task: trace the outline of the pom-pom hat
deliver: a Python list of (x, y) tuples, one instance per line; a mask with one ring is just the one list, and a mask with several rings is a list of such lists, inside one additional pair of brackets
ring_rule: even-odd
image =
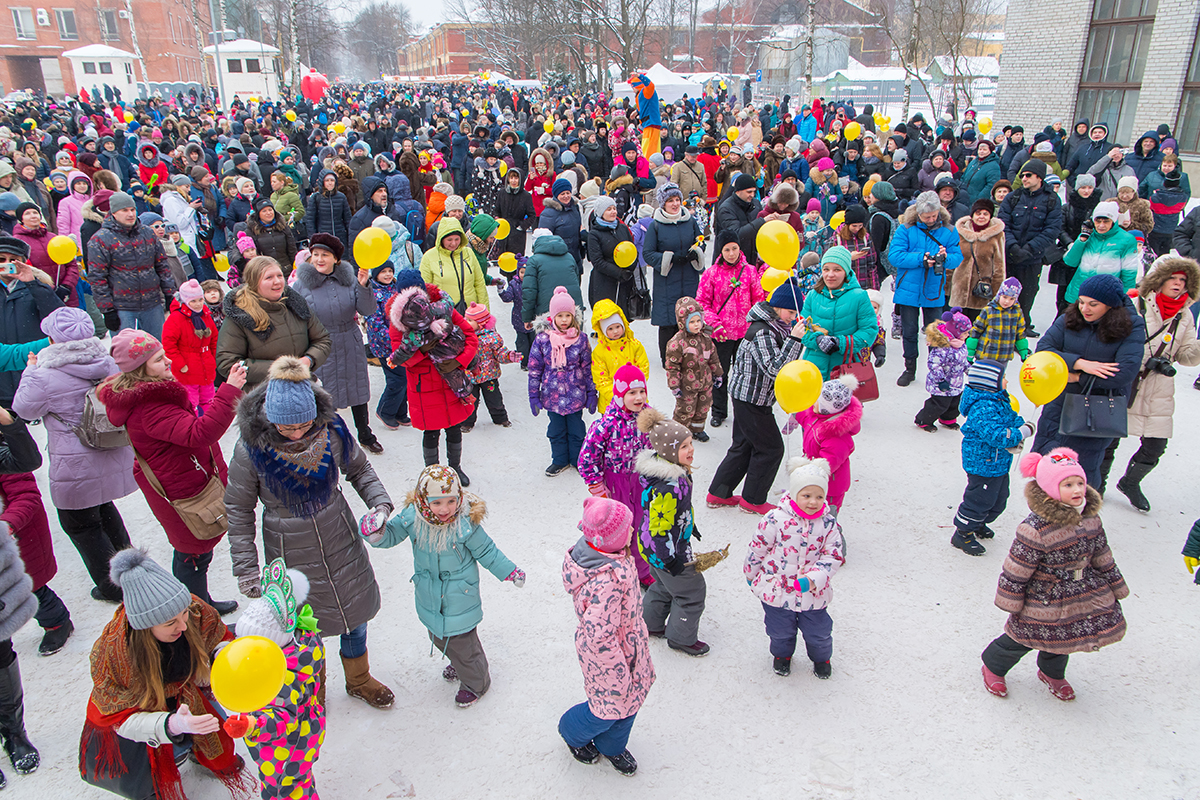
[(317, 418), (317, 407), (309, 368), (301, 359), (291, 356), (284, 356), (275, 360), (269, 369), (263, 409), (268, 421), (276, 425), (299, 425), (311, 422)]
[(1020, 466), (1021, 472), (1025, 477), (1034, 478), (1039, 487), (1054, 500), (1061, 501), (1060, 484), (1069, 477), (1076, 476), (1086, 481), (1086, 474), (1078, 459), (1077, 453), (1069, 448), (1061, 447), (1052, 449), (1048, 454), (1029, 453), (1021, 459)]
[(788, 464), (789, 486), (788, 493), (794, 500), (801, 490), (808, 486), (818, 486), (827, 492), (831, 471), (828, 461), (822, 458), (809, 460), (809, 459), (797, 457), (789, 460)]
[(145, 549), (128, 548), (117, 553), (110, 561), (110, 579), (122, 589), (124, 607), (127, 621), (134, 630), (142, 630), (165, 624), (188, 608), (192, 601), (192, 596), (183, 583), (149, 557)]
[(584, 500), (584, 512), (580, 525), (585, 541), (595, 550), (606, 553), (617, 553), (629, 542), (633, 518), (631, 511), (622, 503), (606, 498), (590, 497)]

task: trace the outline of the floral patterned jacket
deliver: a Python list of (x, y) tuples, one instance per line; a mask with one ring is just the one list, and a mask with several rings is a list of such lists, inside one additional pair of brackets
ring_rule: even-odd
[[(758, 532), (750, 542), (743, 568), (744, 574), (752, 591), (765, 605), (797, 611), (824, 609), (831, 600), (830, 578), (845, 563), (843, 538), (840, 527), (828, 504), (818, 519), (808, 519), (801, 515), (792, 498), (786, 496), (779, 506), (764, 516), (758, 527)], [(795, 584), (799, 577), (808, 578), (810, 585), (809, 591), (802, 593), (796, 591)]]
[(501, 337), (493, 328), (481, 328), (477, 333), (479, 344), (479, 349), (476, 357), (468, 368), (468, 372), (474, 384), (482, 384), (500, 377), (502, 364), (519, 362), (521, 358), (520, 353), (510, 350), (505, 346)]
[(682, 573), (688, 562), (692, 560), (691, 539), (695, 533), (692, 503), (693, 479), (685, 468), (660, 457), (652, 450), (644, 450), (637, 458), (636, 466), (641, 478), (642, 489), (641, 504), (644, 515), (638, 543), (644, 557), (650, 565), (677, 575)]
[(603, 481), (606, 474), (636, 474), (636, 459), (641, 452), (651, 447), (649, 437), (637, 429), (637, 415), (629, 410), (620, 402), (613, 402), (590, 428), (585, 438), (579, 455), (578, 472), (588, 485)]
[(566, 366), (562, 368), (551, 367), (551, 344), (548, 332), (542, 330), (533, 341), (528, 361), (528, 385), (531, 410), (536, 417), (542, 409), (565, 416), (586, 409), (595, 412), (597, 402), (597, 396), (591, 372), (591, 349), (587, 336), (581, 333), (576, 341), (566, 348)]

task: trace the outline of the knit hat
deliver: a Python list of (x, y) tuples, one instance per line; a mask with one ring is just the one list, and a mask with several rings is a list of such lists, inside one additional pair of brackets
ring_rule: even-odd
[(778, 309), (787, 309), (799, 312), (803, 304), (804, 291), (794, 277), (790, 278), (772, 292), (768, 304), (772, 307)]
[(605, 195), (597, 198), (593, 206), (593, 215), (595, 219), (601, 219), (605, 211), (616, 206), (616, 202), (612, 197)]
[(389, 260), (385, 260), (383, 263), (369, 271), (370, 277), (374, 280), (378, 281), (380, 274), (385, 270), (392, 270), (395, 274), (395, 265)]
[(477, 324), (482, 328), (490, 328), (495, 321), (488, 307), (478, 303), (473, 302), (469, 304), (464, 316), (469, 320)]
[(122, 589), (124, 609), (128, 623), (134, 630), (144, 630), (166, 623), (190, 607), (192, 600), (191, 594), (183, 583), (149, 557), (146, 549), (128, 548), (118, 552), (110, 561), (110, 579)]
[(1128, 188), (1137, 193), (1138, 189), (1138, 180), (1136, 176), (1124, 176), (1118, 180), (1117, 187), (1118, 192), (1123, 188)]
[(115, 212), (127, 208), (136, 208), (136, 204), (132, 196), (124, 192), (118, 191), (111, 194), (109, 198), (109, 212)]
[(327, 250), (334, 255), (336, 260), (341, 261), (344, 253), (344, 246), (338, 237), (328, 233), (317, 233), (310, 236), (309, 247), (310, 251), (319, 248)]
[(613, 395), (621, 399), (631, 389), (638, 388), (647, 389), (647, 382), (645, 376), (639, 367), (631, 363), (627, 363), (621, 367), (614, 373), (613, 382)]
[(41, 331), (56, 343), (85, 340), (94, 336), (96, 332), (94, 324), (90, 316), (83, 309), (68, 307), (59, 307), (54, 310), (41, 321), (40, 326)]
[(985, 197), (979, 199), (974, 202), (971, 208), (971, 214), (984, 210), (994, 217), (995, 211), (995, 205), (991, 199)]
[(562, 192), (573, 192), (573, 187), (571, 182), (564, 177), (558, 177), (553, 183), (551, 189), (551, 196), (555, 198)]
[(1018, 174), (1033, 173), (1044, 180), (1048, 172), (1047, 165), (1043, 161), (1036, 159), (1030, 159), (1023, 164), (1020, 169)]
[(941, 321), (938, 325), (938, 330), (951, 339), (963, 339), (972, 327), (972, 321), (961, 312), (961, 308), (955, 308), (941, 315)]
[(794, 500), (801, 490), (808, 486), (818, 486), (827, 491), (831, 470), (828, 462), (825, 458), (809, 459), (800, 457), (796, 457), (789, 460), (788, 465), (789, 486), (788, 493)]
[(868, 219), (868, 214), (866, 208), (859, 204), (852, 204), (845, 209), (844, 220), (845, 224), (865, 224)]
[(260, 582), (261, 596), (247, 603), (235, 626), (237, 636), (264, 636), (282, 647), (292, 642), (298, 619), (297, 608), (308, 596), (310, 584), (304, 573), (294, 569), (287, 569), (282, 558), (278, 558), (265, 566)]
[(263, 410), (268, 421), (277, 425), (296, 425), (311, 422), (317, 418), (317, 407), (309, 367), (297, 357), (283, 355), (272, 363), (269, 369), (263, 405)]
[[(637, 213), (637, 217), (639, 220), (653, 216), (654, 210), (653, 206), (647, 203), (642, 203), (638, 205)], [(680, 197), (682, 197), (682, 193), (680, 191)]]
[(1097, 204), (1092, 214), (1092, 219), (1107, 218), (1111, 220), (1114, 224), (1118, 221), (1120, 210), (1118, 203), (1114, 200), (1107, 200)]
[(576, 314), (576, 305), (574, 300), (565, 286), (557, 286), (554, 291), (551, 299), (549, 303), (549, 315), (552, 319), (560, 313)]
[(446, 197), (444, 204), (444, 209), (446, 213), (453, 211), (465, 212), (466, 208), (465, 200), (460, 195), (452, 194)]
[(976, 389), (990, 392), (999, 391), (1001, 384), (1001, 380), (1004, 373), (1005, 366), (1002, 362), (984, 359), (978, 359), (968, 368), (966, 376), (968, 385)]
[(882, 295), (878, 289), (868, 289), (866, 290), (869, 301), (874, 305), (882, 306)]
[(1008, 277), (1003, 282), (997, 292), (997, 296), (1006, 296), (1014, 298), (1018, 297), (1023, 287), (1019, 280), (1014, 277)]
[(714, 253), (719, 256), (724, 247), (730, 243), (739, 243), (739, 238), (735, 229), (722, 229), (717, 235), (715, 243)]
[(821, 392), (816, 402), (816, 410), (818, 414), (827, 416), (838, 413), (844, 410), (850, 405), (854, 390), (858, 388), (859, 380), (851, 374), (845, 374), (835, 379), (824, 382)]
[(821, 212), (821, 201), (815, 197), (808, 200), (806, 206), (806, 212)]
[(1032, 452), (1023, 457), (1020, 462), (1021, 475), (1030, 478), (1034, 478), (1039, 487), (1054, 500), (1061, 501), (1060, 484), (1069, 477), (1076, 476), (1086, 481), (1086, 474), (1078, 459), (1077, 453), (1069, 448), (1061, 447), (1052, 449), (1046, 456)]
[(177, 224), (169, 221), (164, 221), (164, 232), (168, 234), (175, 233), (180, 233), (179, 228)]
[(892, 153), (892, 164), (901, 163), (907, 163), (909, 157), (907, 152), (904, 148), (900, 148)]
[(756, 186), (756, 182), (753, 177), (745, 173), (740, 173), (734, 181), (733, 188), (734, 193), (750, 189), (754, 189)]
[(839, 245), (835, 245), (827, 250), (822, 256), (820, 263), (822, 267), (831, 263), (841, 267), (844, 273), (851, 274), (852, 264), (852, 254), (846, 247)]
[(178, 292), (180, 300), (184, 303), (197, 299), (203, 298), (204, 293), (198, 281), (193, 278), (183, 283), (179, 288)]
[(1078, 292), (1078, 297), (1089, 297), (1111, 308), (1123, 306), (1126, 296), (1121, 280), (1112, 275), (1101, 274), (1093, 276), (1085, 280), (1080, 286)]
[(589, 497), (583, 502), (584, 510), (580, 528), (587, 543), (595, 550), (606, 553), (614, 553), (620, 551), (629, 542), (633, 518), (632, 513), (626, 505), (614, 500), (598, 497)]
[[(147, 212), (146, 213), (140, 214), (138, 218), (141, 223), (148, 227), (159, 224), (164, 222), (164, 218), (156, 212)], [(112, 208), (115, 201), (115, 195), (114, 199), (110, 201), (110, 208)]]
[[(400, 270), (395, 272), (394, 285), (398, 293), (408, 288), (416, 287), (420, 287), (424, 288), (426, 284), (419, 270), (415, 268)], [(390, 266), (392, 262), (388, 261), (377, 270), (385, 266)]]
[(561, 164), (565, 167), (570, 167), (574, 165), (576, 160), (575, 154), (571, 151), (568, 150), (563, 153), (561, 157)]
[(1137, 229), (1132, 229), (1130, 232), (1138, 242), (1144, 244), (1145, 242), (1145, 234), (1143, 230)]
[(192, 181), (188, 175), (178, 174), (170, 177), (170, 183), (171, 183), (177, 186), (186, 187), (190, 187)]
[(658, 188), (657, 195), (657, 199), (659, 206), (664, 205), (666, 201), (673, 197), (679, 197), (682, 201), (683, 197), (680, 187), (676, 183), (668, 182)]
[(399, 225), (395, 220), (385, 215), (378, 215), (373, 220), (371, 226), (384, 231), (390, 237), (397, 235), (399, 232)]
[(239, 231), (235, 243), (240, 253), (244, 255), (249, 249), (256, 249), (256, 245), (252, 238), (244, 231)]
[(897, 197), (893, 186), (885, 181), (877, 181), (872, 187), (871, 194), (876, 200), (895, 201)]
[(1096, 185), (1096, 177), (1088, 173), (1084, 173), (1076, 176), (1075, 181), (1075, 185), (1076, 189), (1084, 187), (1090, 187), (1094, 188)]
[(206, 167), (197, 165), (193, 167), (188, 171), (193, 182), (199, 182), (206, 176), (210, 174)]
[(147, 362), (162, 348), (160, 341), (144, 330), (127, 328), (120, 331), (113, 337), (110, 354), (116, 363), (121, 372), (126, 373), (131, 372)]
[(41, 208), (35, 203), (26, 201), (18, 205), (14, 213), (15, 218), (19, 221), (21, 220), (25, 212), (29, 210), (35, 210), (41, 213)]
[(686, 441), (692, 438), (692, 433), (688, 428), (668, 417), (660, 410), (647, 406), (638, 415), (637, 424), (639, 431), (647, 435), (656, 454), (665, 460), (678, 465), (678, 453), (680, 446)]

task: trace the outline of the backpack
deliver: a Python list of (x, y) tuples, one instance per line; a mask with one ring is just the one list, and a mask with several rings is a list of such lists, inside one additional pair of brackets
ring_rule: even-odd
[[(97, 382), (86, 394), (80, 421), (77, 425), (71, 426), (80, 443), (91, 450), (112, 450), (131, 445), (127, 430), (122, 426), (115, 426), (109, 421), (104, 404), (96, 397)], [(70, 425), (62, 417), (50, 411), (49, 414), (65, 425)]]
[(880, 264), (888, 276), (896, 276), (896, 270), (891, 263), (889, 258), (888, 249), (898, 226), (898, 220), (890, 215), (883, 211), (877, 211), (870, 217), (870, 224), (872, 228), (875, 216), (882, 215), (888, 220), (890, 227), (888, 237), (887, 246), (880, 247), (876, 242), (876, 249)]
[(404, 220), (404, 224), (410, 235), (411, 241), (423, 241), (425, 236), (425, 213), (419, 206), (419, 204), (414, 202), (417, 207), (410, 210), (405, 213)]

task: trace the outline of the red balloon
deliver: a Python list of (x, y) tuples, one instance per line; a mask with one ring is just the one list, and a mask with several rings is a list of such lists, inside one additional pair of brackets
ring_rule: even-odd
[(304, 97), (311, 102), (318, 102), (330, 85), (329, 81), (325, 75), (317, 73), (315, 69), (310, 68), (309, 72), (305, 75), (301, 77), (301, 92)]

